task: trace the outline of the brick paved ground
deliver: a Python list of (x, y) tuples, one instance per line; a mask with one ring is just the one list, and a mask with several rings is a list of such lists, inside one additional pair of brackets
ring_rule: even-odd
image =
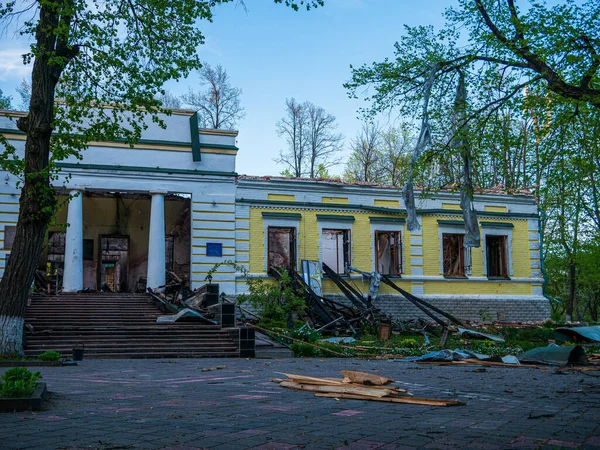
[[(222, 449), (294, 449), (298, 448), (353, 449), (471, 448), (475, 449), (522, 448), (600, 448), (600, 372), (558, 372), (554, 370), (488, 368), (488, 372), (478, 373), (473, 366), (438, 367), (388, 361), (296, 359), (276, 360), (197, 359), (191, 360), (85, 360), (77, 367), (41, 368), (52, 395), (46, 412), (0, 414), (0, 449), (64, 449), (68, 448), (185, 450), (199, 448)], [(468, 406), (448, 408), (317, 398), (310, 393), (284, 389), (268, 381), (280, 371), (317, 376), (336, 376), (340, 369), (370, 371), (396, 379), (416, 395), (465, 400)], [(200, 369), (224, 364), (226, 369), (204, 372)]]

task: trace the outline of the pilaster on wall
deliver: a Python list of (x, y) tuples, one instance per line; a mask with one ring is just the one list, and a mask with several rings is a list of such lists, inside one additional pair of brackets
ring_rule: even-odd
[[(234, 261), (236, 257), (235, 240), (236, 233), (235, 212), (235, 191), (232, 183), (231, 195), (221, 193), (229, 188), (225, 185), (213, 187), (215, 193), (205, 191), (193, 193), (191, 205), (192, 209), (192, 235), (191, 274), (192, 288), (197, 288), (207, 283), (206, 277), (215, 264), (227, 261)], [(223, 264), (212, 276), (212, 282), (220, 284), (220, 291), (228, 294), (235, 294), (235, 268)], [(221, 244), (222, 256), (208, 256), (207, 251), (207, 243)]]
[[(425, 275), (423, 267), (424, 263), (423, 254), (423, 231), (422, 229), (423, 223), (421, 215), (417, 215), (417, 220), (421, 225), (421, 227), (410, 232), (409, 247), (410, 245), (410, 259), (411, 275), (412, 277)], [(424, 295), (424, 285), (423, 281), (411, 281), (412, 289), (412, 294), (417, 295)]]
[(10, 249), (4, 248), (6, 247), (5, 242), (6, 237), (5, 232), (6, 227), (17, 225), (19, 208), (19, 200), (20, 196), (14, 186), (5, 186), (0, 188), (0, 278), (2, 275), (6, 265), (6, 258), (10, 253)]
[[(250, 209), (249, 205), (237, 204), (235, 216), (236, 223), (235, 246), (236, 263), (249, 271), (250, 253)], [(235, 294), (247, 292), (245, 277), (236, 274), (235, 287)]]
[(541, 271), (541, 259), (540, 242), (539, 225), (538, 220), (533, 219), (529, 219), (528, 222), (529, 247), (530, 255), (530, 259), (531, 277), (539, 279), (538, 283), (532, 283), (532, 295), (543, 295), (543, 290), (542, 286), (543, 280), (543, 275)]

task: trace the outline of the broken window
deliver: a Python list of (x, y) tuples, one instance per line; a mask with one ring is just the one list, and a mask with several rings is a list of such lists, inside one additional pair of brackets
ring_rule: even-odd
[(64, 264), (65, 244), (65, 232), (49, 232), (48, 240), (48, 244), (47, 261), (57, 267), (63, 268)]
[(296, 228), (290, 227), (268, 227), (268, 271), (272, 268), (279, 268), (283, 267), (289, 269), (296, 269)]
[(443, 245), (443, 275), (447, 277), (465, 277), (465, 271), (466, 267), (465, 260), (465, 249), (463, 245), (464, 241), (464, 234), (457, 234), (445, 233), (442, 235)]
[(350, 230), (322, 229), (322, 262), (328, 265), (331, 269), (340, 274), (345, 272), (345, 268), (351, 264)]
[(402, 272), (402, 256), (401, 231), (375, 231), (375, 237), (376, 271), (385, 275), (400, 275)]
[(507, 249), (507, 235), (486, 235), (487, 274), (488, 278), (508, 278)]
[(86, 261), (93, 261), (94, 259), (94, 240), (92, 239), (83, 239), (83, 260)]
[(4, 230), (4, 249), (11, 249), (14, 241), (16, 230), (16, 226), (5, 225)]

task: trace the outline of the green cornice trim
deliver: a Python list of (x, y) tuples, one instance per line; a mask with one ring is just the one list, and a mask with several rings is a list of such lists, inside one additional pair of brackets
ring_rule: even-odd
[(442, 225), (459, 226), (465, 226), (465, 222), (461, 220), (437, 220), (438, 225)]
[(354, 216), (344, 215), (320, 214), (317, 214), (316, 216), (318, 221), (320, 220), (341, 221), (348, 222), (352, 222), (356, 221)]
[[(498, 212), (476, 211), (476, 214), (480, 217), (496, 217), (508, 219), (513, 218), (533, 218), (537, 219), (539, 217), (537, 213), (532, 213)], [(430, 215), (458, 215), (462, 216), (462, 212), (444, 209), (425, 209), (421, 210), (417, 210), (417, 214)]]
[(335, 204), (311, 202), (303, 202), (283, 201), (267, 200), (251, 199), (237, 198), (235, 202), (250, 204), (264, 205), (269, 207), (276, 206), (283, 206), (297, 208), (308, 207), (318, 209), (345, 209), (370, 211), (397, 215), (400, 214), (406, 214), (406, 211), (402, 210), (382, 207), (377, 207), (364, 205), (346, 204)]
[(514, 228), (514, 224), (510, 223), (502, 222), (480, 222), (480, 226), (485, 227), (490, 227), (509, 228)]
[[(192, 154), (194, 154), (194, 136), (192, 133), (192, 143), (188, 142), (159, 140), (141, 139), (131, 145), (141, 145), (146, 144), (159, 145), (183, 147), (192, 147)], [(239, 151), (239, 147), (233, 145), (229, 145), (205, 143), (200, 144), (198, 134), (196, 134), (198, 143), (197, 144), (198, 152), (202, 148), (206, 148), (223, 149)], [(0, 134), (7, 133), (22, 135), (26, 135), (27, 134), (19, 130), (16, 130), (4, 128), (0, 128)], [(128, 142), (124, 139), (114, 139), (116, 140), (102, 141), (97, 142), (117, 142), (122, 144)], [(190, 122), (192, 117), (191, 115)]]
[(302, 214), (298, 213), (273, 212), (262, 212), (262, 217), (265, 218), (274, 218), (291, 219), (295, 219), (299, 220), (302, 218)]
[(370, 222), (373, 223), (404, 223), (406, 222), (405, 218), (379, 217), (369, 217)]
[(193, 160), (195, 162), (201, 161), (201, 152), (200, 145), (199, 132), (198, 113), (196, 112), (189, 118), (190, 124), (191, 143)]
[(150, 167), (130, 166), (112, 165), (87, 164), (73, 163), (56, 163), (56, 167), (63, 169), (74, 169), (120, 171), (140, 172), (159, 173), (176, 174), (195, 175), (205, 175), (216, 176), (233, 177), (237, 176), (237, 172), (228, 172), (208, 171), (189, 169), (182, 169), (162, 168), (158, 167), (154, 168)]

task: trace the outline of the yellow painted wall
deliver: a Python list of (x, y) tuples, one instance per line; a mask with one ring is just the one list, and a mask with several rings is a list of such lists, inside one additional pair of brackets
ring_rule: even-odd
[(273, 201), (295, 201), (295, 195), (283, 194), (268, 194), (268, 200)]
[(448, 203), (442, 203), (442, 209), (453, 210), (461, 210), (461, 208), (460, 204)]
[(374, 202), (374, 206), (379, 207), (399, 208), (399, 202), (400, 201), (396, 200), (375, 199)]
[(508, 210), (509, 209), (505, 206), (500, 206), (484, 205), (484, 211), (489, 212), (507, 212)]
[(348, 204), (349, 202), (348, 198), (336, 197), (322, 197), (322, 203), (331, 204)]

